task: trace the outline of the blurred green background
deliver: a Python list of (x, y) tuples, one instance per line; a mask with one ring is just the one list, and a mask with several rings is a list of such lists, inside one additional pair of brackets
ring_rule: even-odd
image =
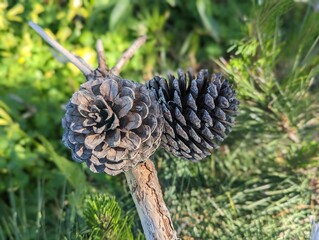
[(148, 41), (122, 71), (122, 77), (144, 82), (156, 74), (165, 75), (168, 70), (175, 72), (179, 68), (186, 70), (190, 67), (196, 71), (203, 68), (228, 74), (241, 102), (240, 111), (236, 126), (230, 136), (218, 151), (214, 151), (211, 157), (196, 164), (172, 157), (160, 149), (154, 157), (167, 204), (171, 212), (176, 229), (181, 239), (308, 239), (311, 231), (310, 216), (318, 221), (319, 189), (319, 145), (319, 74), (319, 2), (315, 0), (253, 0), (249, 1), (229, 0), (199, 0), (195, 1), (167, 0), (156, 1), (144, 0), (78, 0), (68, 1), (2, 0), (0, 6), (0, 239), (143, 239), (142, 229), (123, 174), (115, 177), (91, 173), (86, 167), (71, 161), (71, 153), (61, 144), (63, 106), (85, 80), (80, 72), (46, 44), (27, 24), (30, 19), (41, 26), (67, 49), (80, 56), (92, 66), (97, 67), (95, 44), (98, 37), (104, 42), (108, 66), (113, 66), (124, 50), (140, 35), (148, 34)]

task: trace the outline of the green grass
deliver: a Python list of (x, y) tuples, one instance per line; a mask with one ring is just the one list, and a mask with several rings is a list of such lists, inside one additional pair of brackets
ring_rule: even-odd
[(63, 106), (84, 80), (80, 72), (53, 51), (28, 27), (27, 22), (32, 20), (53, 33), (66, 48), (82, 57), (92, 66), (96, 66), (95, 42), (100, 37), (105, 45), (107, 61), (111, 67), (123, 52), (137, 36), (147, 33), (148, 40), (122, 72), (123, 77), (143, 82), (149, 79), (155, 74), (164, 74), (169, 70), (174, 72), (179, 68), (186, 70), (190, 67), (197, 71), (201, 68), (227, 73), (240, 99), (240, 113), (233, 131), (223, 145), (208, 158), (199, 163), (193, 163), (173, 157), (159, 149), (154, 157), (161, 184), (179, 236), (184, 239), (309, 239), (311, 230), (310, 217), (318, 221), (319, 187), (318, 173), (319, 139), (319, 74), (319, 29), (317, 24), (319, 13), (314, 7), (315, 1), (266, 0), (260, 1), (213, 1), (203, 0), (183, 2), (178, 0), (154, 1), (111, 0), (107, 1), (48, 1), (44, 4), (34, 0), (28, 1), (19, 0), (14, 2), (6, 1), (0, 4), (0, 233), (0, 239), (100, 239), (104, 233), (100, 231), (100, 226), (109, 226), (107, 234), (114, 239), (143, 239), (142, 229), (124, 177), (90, 173), (86, 167), (71, 161), (71, 153), (61, 144)]

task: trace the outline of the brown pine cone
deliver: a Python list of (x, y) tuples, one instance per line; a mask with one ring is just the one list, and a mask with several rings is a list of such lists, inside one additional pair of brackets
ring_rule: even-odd
[(147, 87), (153, 91), (159, 101), (164, 117), (164, 126), (161, 145), (169, 152), (176, 156), (195, 161), (198, 161), (211, 154), (211, 150), (218, 148), (218, 144), (225, 139), (231, 130), (234, 123), (234, 118), (237, 114), (237, 109), (239, 102), (236, 98), (235, 92), (229, 85), (228, 80), (224, 78), (221, 74), (212, 74), (210, 78), (207, 70), (201, 70), (196, 78), (189, 71), (187, 75), (179, 69), (177, 78), (168, 73), (168, 81), (162, 77), (156, 76), (147, 83)]
[(86, 162), (91, 171), (96, 172), (105, 172), (111, 175), (115, 175), (128, 170), (137, 164), (146, 160), (152, 155), (159, 145), (162, 131), (163, 121), (161, 116), (160, 109), (153, 94), (149, 91), (143, 85), (111, 75), (106, 77), (97, 77), (82, 84), (79, 91), (75, 92), (66, 106), (66, 113), (62, 121), (63, 129), (64, 127), (63, 143), (72, 150), (73, 159), (78, 162)]

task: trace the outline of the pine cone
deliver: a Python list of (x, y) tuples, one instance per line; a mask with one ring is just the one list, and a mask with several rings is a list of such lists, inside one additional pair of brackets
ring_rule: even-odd
[(80, 90), (74, 93), (72, 97), (66, 106), (66, 113), (62, 121), (62, 125), (64, 129), (63, 142), (66, 146), (72, 150), (72, 156), (75, 161), (80, 162), (86, 162), (91, 171), (96, 172), (105, 172), (111, 175), (115, 175), (128, 170), (137, 164), (146, 160), (152, 155), (159, 145), (162, 131), (163, 121), (160, 113), (160, 109), (153, 94), (148, 91), (145, 86), (131, 81), (122, 79), (113, 75), (104, 78), (100, 76), (81, 85)]
[(211, 154), (211, 150), (218, 148), (218, 144), (225, 139), (231, 130), (234, 123), (234, 118), (237, 114), (237, 107), (239, 103), (235, 96), (235, 92), (229, 85), (228, 80), (223, 78), (221, 74), (212, 74), (209, 79), (208, 70), (201, 70), (196, 79), (189, 71), (187, 75), (179, 69), (177, 78), (168, 73), (168, 81), (161, 77), (156, 76), (147, 83), (147, 87), (153, 91), (159, 101), (164, 117), (164, 126), (161, 145), (169, 152), (176, 156), (185, 158), (194, 161), (198, 161)]

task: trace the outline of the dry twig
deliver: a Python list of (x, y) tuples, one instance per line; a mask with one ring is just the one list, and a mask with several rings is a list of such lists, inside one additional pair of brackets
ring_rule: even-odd
[(102, 74), (104, 77), (109, 71), (109, 70), (106, 63), (105, 57), (103, 44), (101, 40), (99, 39), (96, 44), (96, 48), (98, 57), (98, 69)]
[(55, 49), (62, 54), (71, 62), (86, 76), (92, 73), (93, 69), (92, 69), (87, 65), (89, 64), (84, 64), (84, 60), (82, 58), (80, 61), (79, 57), (74, 55), (67, 50), (56, 41), (47, 35), (43, 29), (33, 22), (31, 21), (29, 21), (29, 26), (31, 26), (43, 39)]

